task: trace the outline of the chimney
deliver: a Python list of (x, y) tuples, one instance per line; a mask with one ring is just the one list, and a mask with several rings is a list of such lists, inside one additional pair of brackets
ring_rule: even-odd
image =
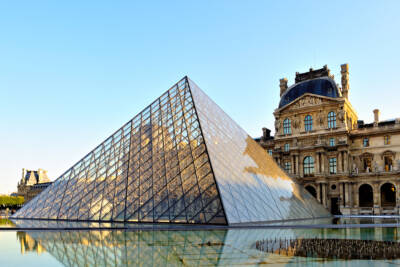
[(280, 80), (280, 97), (282, 96), (287, 89), (288, 87), (287, 82), (288, 82), (287, 78), (283, 78), (281, 79)]
[(375, 109), (373, 110), (374, 116), (374, 126), (378, 126), (379, 121), (379, 117), (380, 113), (379, 109)]
[(263, 134), (262, 138), (263, 140), (267, 140), (271, 138), (270, 137), (271, 130), (268, 130), (270, 129), (264, 127), (263, 129), (262, 127)]
[(344, 98), (348, 99), (349, 89), (349, 67), (347, 63), (341, 65), (341, 76), (342, 90), (342, 94)]

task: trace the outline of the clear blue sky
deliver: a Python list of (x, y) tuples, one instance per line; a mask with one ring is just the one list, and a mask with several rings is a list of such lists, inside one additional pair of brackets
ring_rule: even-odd
[(340, 63), (350, 63), (350, 99), (361, 119), (372, 122), (374, 108), (380, 108), (382, 119), (400, 117), (398, 75), (400, 68), (400, 25), (399, 21), (400, 1), (258, 1), (162, 1), (156, 2), (141, 1), (4, 1), (0, 3), (0, 194), (15, 191), (23, 167), (31, 169), (45, 168), (53, 180), (182, 77), (188, 75), (235, 120), (254, 137), (261, 135), (261, 127), (273, 128), (274, 119), (272, 113), (279, 103), (279, 78), (286, 77), (293, 83), (295, 72), (327, 65), (340, 83)]

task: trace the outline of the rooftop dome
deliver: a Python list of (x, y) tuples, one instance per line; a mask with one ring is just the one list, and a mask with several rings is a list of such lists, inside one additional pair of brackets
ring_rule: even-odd
[(288, 88), (282, 96), (279, 104), (279, 108), (283, 107), (292, 102), (301, 96), (307, 93), (329, 97), (337, 98), (341, 96), (341, 94), (333, 79), (325, 77), (318, 78), (297, 83)]

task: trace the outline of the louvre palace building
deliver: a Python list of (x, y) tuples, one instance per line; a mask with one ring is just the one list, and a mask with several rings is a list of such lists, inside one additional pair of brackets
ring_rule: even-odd
[(18, 190), (17, 195), (24, 197), (25, 204), (39, 194), (45, 189), (53, 183), (50, 180), (47, 175), (47, 171), (39, 168), (38, 170), (26, 170), (24, 167), (22, 170), (22, 177), (17, 186)]
[(275, 136), (271, 136), (269, 129), (263, 127), (263, 136), (256, 140), (275, 160), (289, 175), (303, 185), (319, 202), (333, 213), (347, 215), (358, 214), (379, 215), (400, 213), (400, 198), (399, 194), (400, 180), (400, 119), (380, 121), (378, 109), (373, 110), (373, 121), (366, 123), (358, 118), (357, 113), (350, 101), (349, 65), (344, 63), (341, 67), (341, 85), (336, 83), (327, 66), (317, 70), (310, 69), (307, 73), (296, 73), (294, 85), (289, 86), (286, 78), (280, 79), (280, 100), (279, 105), (274, 112), (275, 122)]

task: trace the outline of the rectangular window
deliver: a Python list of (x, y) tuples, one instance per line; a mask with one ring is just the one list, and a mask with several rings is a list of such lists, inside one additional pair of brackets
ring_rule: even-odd
[(387, 135), (385, 136), (384, 137), (384, 145), (389, 145), (390, 143), (390, 137), (391, 136)]
[(331, 146), (335, 146), (335, 139), (334, 138), (330, 138), (329, 145)]
[(307, 115), (304, 120), (305, 130), (307, 132), (313, 131), (312, 130), (313, 121), (312, 123), (312, 117), (311, 115)]
[(287, 134), (291, 134), (291, 120), (287, 118), (286, 118), (283, 123), (284, 132), (285, 136)]
[(284, 167), (284, 169), (287, 173), (291, 173), (291, 162), (289, 161), (287, 162), (285, 162)]
[(285, 152), (289, 152), (290, 148), (290, 146), (287, 142), (284, 146), (284, 150)]
[(329, 161), (329, 166), (330, 174), (336, 174), (337, 172), (337, 158), (330, 158)]
[(365, 147), (369, 147), (369, 138), (364, 138), (363, 141), (363, 146)]

